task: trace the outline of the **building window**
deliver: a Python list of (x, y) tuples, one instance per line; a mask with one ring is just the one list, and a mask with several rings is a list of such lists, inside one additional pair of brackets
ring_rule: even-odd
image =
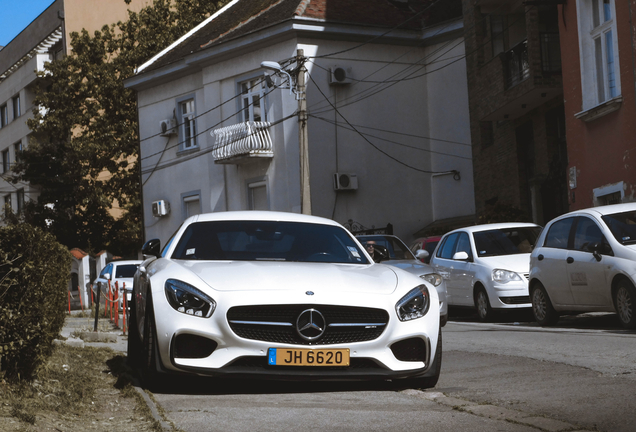
[(6, 104), (3, 104), (0, 108), (0, 129), (8, 124), (8, 108)]
[(256, 122), (267, 121), (267, 115), (265, 107), (265, 102), (266, 82), (261, 76), (241, 83), (239, 83), (241, 95), (241, 121), (245, 122), (249, 121)]
[(201, 214), (200, 191), (191, 191), (193, 192), (188, 192), (181, 195), (182, 199), (182, 206), (183, 218), (184, 220), (193, 215)]
[(22, 150), (22, 143), (23, 142), (19, 141), (14, 144), (14, 150), (15, 158), (17, 161), (18, 156)]
[(24, 189), (19, 189), (17, 192), (17, 210), (18, 214), (22, 213), (24, 210), (25, 198), (25, 194)]
[(20, 96), (18, 95), (12, 99), (13, 109), (13, 118), (14, 120), (20, 117), (22, 113), (21, 112)]
[(267, 192), (267, 185), (265, 180), (249, 183), (248, 184), (248, 202), (250, 210), (269, 210), (269, 206)]
[(194, 98), (181, 101), (178, 103), (180, 116), (181, 141), (180, 148), (182, 150), (189, 150), (197, 147), (196, 132), (196, 115)]
[(4, 196), (4, 210), (6, 214), (8, 208), (9, 211), (10, 210), (12, 209), (11, 202), (11, 194), (8, 194)]
[(581, 56), (581, 67), (582, 89), (592, 89), (592, 91), (583, 91), (583, 110), (588, 109), (620, 95), (621, 93), (619, 77), (617, 73), (619, 66), (618, 48), (616, 38), (617, 32), (616, 28), (614, 0), (578, 0), (579, 16), (579, 40)]
[(5, 149), (2, 153), (2, 161), (3, 173), (8, 173), (10, 170), (10, 160), (9, 149)]

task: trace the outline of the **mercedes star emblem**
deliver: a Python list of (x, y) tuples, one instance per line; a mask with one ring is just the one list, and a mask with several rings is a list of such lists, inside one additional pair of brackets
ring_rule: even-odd
[(318, 339), (324, 334), (326, 327), (326, 322), (324, 316), (318, 311), (314, 309), (307, 309), (300, 313), (297, 320), (296, 326), (298, 334), (304, 339), (308, 341), (312, 341)]

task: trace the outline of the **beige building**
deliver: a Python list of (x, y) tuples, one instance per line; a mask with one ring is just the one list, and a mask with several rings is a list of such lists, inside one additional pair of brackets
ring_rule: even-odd
[(13, 184), (8, 181), (11, 176), (12, 166), (16, 159), (16, 154), (28, 145), (31, 132), (27, 125), (27, 120), (32, 116), (35, 85), (38, 79), (37, 72), (44, 70), (45, 63), (65, 55), (70, 51), (70, 34), (85, 29), (92, 33), (107, 24), (127, 19), (127, 10), (139, 11), (153, 0), (134, 0), (128, 5), (122, 0), (56, 0), (6, 46), (0, 49), (0, 160), (2, 164), (0, 168), (0, 207), (8, 205), (16, 212), (20, 212), (26, 201), (37, 197), (37, 189), (27, 184)]

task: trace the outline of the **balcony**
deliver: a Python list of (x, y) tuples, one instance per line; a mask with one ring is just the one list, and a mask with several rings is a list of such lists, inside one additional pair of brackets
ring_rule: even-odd
[[(499, 121), (516, 119), (528, 113), (549, 100), (562, 94), (561, 62), (559, 36), (556, 32), (541, 32), (537, 34), (539, 43), (529, 47), (527, 38), (506, 52), (499, 54), (500, 62), (492, 62), (484, 67), (484, 76), (491, 81), (483, 82), (484, 88), (483, 94), (489, 97), (484, 105), (484, 112), (481, 121)], [(491, 78), (498, 75), (502, 78), (499, 82)]]
[(530, 68), (528, 60), (528, 55), (527, 40), (524, 40), (508, 51), (504, 55), (505, 88), (508, 89), (529, 78), (530, 74)]
[(270, 122), (244, 122), (238, 124), (214, 130), (215, 142), (213, 148), (213, 154), (216, 164), (239, 164), (253, 158), (273, 158), (273, 148), (269, 130)]

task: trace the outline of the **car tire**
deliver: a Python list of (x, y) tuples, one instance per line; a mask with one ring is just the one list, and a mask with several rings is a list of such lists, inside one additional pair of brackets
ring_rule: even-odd
[(483, 322), (489, 322), (493, 320), (495, 313), (490, 304), (487, 292), (483, 287), (478, 287), (475, 293), (474, 300), (475, 305), (479, 319)]
[(532, 287), (531, 294), (532, 309), (535, 320), (540, 326), (551, 326), (557, 323), (559, 316), (558, 312), (554, 308), (547, 292), (541, 283), (537, 283)]
[(634, 308), (636, 301), (636, 290), (630, 282), (626, 280), (622, 280), (618, 282), (617, 288), (614, 293), (614, 303), (618, 318), (623, 327), (629, 329), (636, 329), (636, 318)]
[(439, 379), (441, 371), (442, 359), (442, 337), (441, 326), (438, 335), (438, 339), (436, 347), (436, 353), (433, 364), (431, 367), (433, 371), (433, 375), (415, 379), (414, 383), (416, 388), (425, 389), (431, 388), (435, 387)]
[(148, 294), (144, 322), (144, 334), (142, 346), (142, 380), (144, 387), (152, 391), (156, 390), (158, 383), (158, 359), (156, 339), (156, 328), (151, 296)]
[(129, 317), (127, 322), (128, 326), (127, 360), (128, 365), (134, 368), (139, 367), (143, 356), (141, 343), (141, 339), (138, 332), (136, 309), (133, 298), (129, 304), (130, 308)]

